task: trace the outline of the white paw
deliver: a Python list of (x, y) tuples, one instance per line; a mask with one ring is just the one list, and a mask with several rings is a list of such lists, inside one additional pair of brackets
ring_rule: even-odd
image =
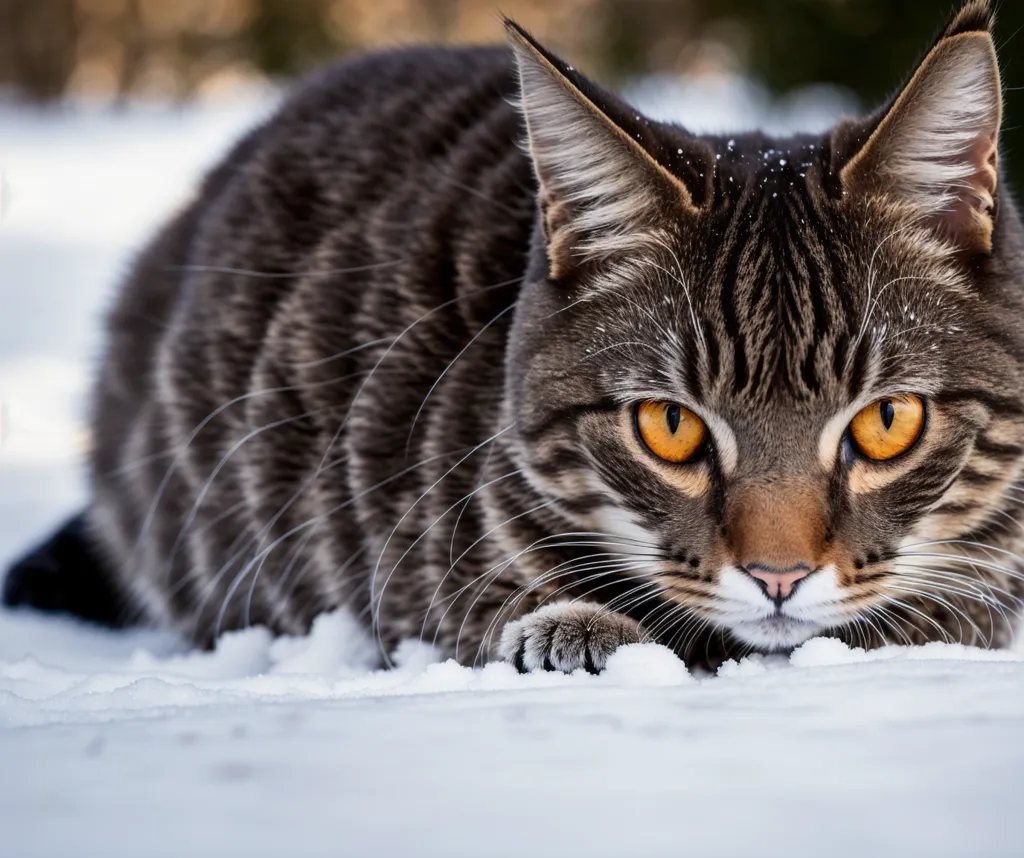
[(603, 670), (608, 658), (619, 646), (640, 641), (641, 629), (635, 621), (621, 614), (609, 612), (599, 604), (563, 602), (549, 605), (504, 626), (499, 646), (499, 656), (522, 672), (546, 670), (569, 672), (581, 667), (594, 674)]

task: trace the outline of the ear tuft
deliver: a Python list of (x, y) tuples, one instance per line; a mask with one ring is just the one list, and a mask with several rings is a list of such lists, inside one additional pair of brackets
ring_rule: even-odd
[(909, 204), (946, 239), (965, 252), (990, 252), (997, 207), (998, 173), (998, 142), (1002, 108), (1000, 76), (993, 42), (988, 29), (993, 19), (990, 4), (981, 0), (968, 1), (883, 116), (866, 141), (841, 170), (840, 179), (846, 192), (882, 194)]
[(516, 23), (506, 18), (505, 23), (520, 78), (520, 107), (526, 124), (528, 148), (539, 184), (539, 201), (548, 249), (550, 277), (557, 280), (579, 263), (637, 249), (659, 232), (668, 214), (676, 218), (698, 210), (684, 181), (666, 169), (643, 143), (653, 136), (652, 126), (621, 102), (595, 85), (537, 43)]
[(963, 33), (974, 32), (990, 32), (994, 21), (994, 12), (990, 0), (967, 0), (959, 12), (943, 33), (942, 38), (949, 38)]

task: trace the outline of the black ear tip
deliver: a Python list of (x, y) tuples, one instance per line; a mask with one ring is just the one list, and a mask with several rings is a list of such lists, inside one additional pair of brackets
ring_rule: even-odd
[(989, 32), (994, 22), (995, 12), (993, 3), (989, 0), (966, 0), (944, 34), (944, 38), (972, 32)]
[(510, 17), (502, 15), (502, 24), (508, 37), (516, 42), (531, 42), (533, 41), (523, 27)]
[(566, 72), (564, 63), (548, 50), (522, 26), (506, 15), (503, 20), (507, 36), (514, 51), (521, 61), (525, 57), (531, 56), (535, 59), (539, 59), (558, 70), (563, 76)]

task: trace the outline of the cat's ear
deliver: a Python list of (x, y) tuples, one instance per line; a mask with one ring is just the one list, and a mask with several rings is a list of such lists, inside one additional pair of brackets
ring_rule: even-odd
[[(538, 181), (542, 220), (548, 247), (549, 275), (556, 280), (581, 263), (639, 249), (667, 224), (696, 214), (711, 190), (711, 157), (698, 140), (674, 140), (671, 152), (649, 124), (620, 100), (600, 89), (537, 43), (515, 23), (506, 19), (506, 27), (519, 72), (521, 108), (526, 123), (528, 147)], [(664, 165), (672, 158), (673, 171)]]
[(839, 175), (845, 193), (875, 193), (895, 197), (910, 204), (933, 227), (965, 253), (990, 253), (997, 208), (998, 172), (998, 142), (1002, 108), (1000, 77), (991, 30), (993, 14), (988, 0), (969, 0), (943, 33), (901, 92), (862, 134), (867, 140), (855, 149)]

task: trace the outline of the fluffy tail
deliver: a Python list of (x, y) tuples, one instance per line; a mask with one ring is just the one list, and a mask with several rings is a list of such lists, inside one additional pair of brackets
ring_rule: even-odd
[(71, 519), (47, 541), (13, 565), (3, 581), (2, 604), (11, 607), (31, 607), (42, 611), (68, 613), (89, 621), (112, 627), (123, 627), (131, 624), (131, 611), (94, 545), (83, 513)]

